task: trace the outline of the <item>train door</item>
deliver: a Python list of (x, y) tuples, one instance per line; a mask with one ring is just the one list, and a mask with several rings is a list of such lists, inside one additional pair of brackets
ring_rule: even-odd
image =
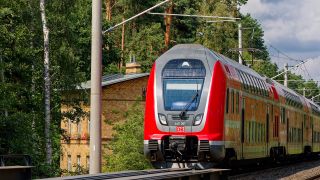
[(246, 98), (242, 97), (241, 110), (241, 125), (240, 123), (241, 127), (240, 125), (241, 131), (240, 129), (241, 135), (241, 159), (245, 158), (244, 157), (243, 150), (244, 152), (244, 140), (245, 136), (244, 138), (245, 134), (245, 99)]
[(279, 139), (278, 146), (286, 146), (287, 142), (287, 131), (288, 133), (287, 129), (289, 124), (287, 124), (287, 120), (286, 109), (283, 107), (281, 107), (280, 114), (281, 114), (280, 118), (279, 129)]
[(314, 152), (314, 127), (313, 118), (311, 114), (310, 118), (311, 130), (311, 140), (312, 152)]
[(268, 144), (269, 148), (278, 146), (279, 142), (279, 133), (280, 127), (279, 129), (280, 123), (279, 117), (280, 111), (279, 106), (275, 105), (272, 105), (272, 111), (271, 109), (272, 114), (270, 119), (269, 117), (269, 128), (270, 126), (269, 135), (269, 140)]
[(266, 121), (265, 138), (266, 136), (265, 143), (266, 141), (265, 145), (266, 155), (268, 155), (269, 150), (268, 152), (269, 145), (268, 147), (269, 143), (269, 134), (270, 114), (271, 113), (271, 117), (272, 117), (273, 111), (273, 106), (271, 106), (271, 111), (270, 113), (270, 106), (271, 105), (267, 104), (267, 110), (266, 117)]

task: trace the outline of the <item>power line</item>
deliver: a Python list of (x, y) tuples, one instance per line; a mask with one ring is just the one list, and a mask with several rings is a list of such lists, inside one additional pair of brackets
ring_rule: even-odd
[(295, 59), (289, 56), (283, 52), (281, 51), (277, 48), (270, 44), (268, 45), (273, 49), (279, 53), (277, 54), (282, 54), (284, 56), (289, 60), (295, 61), (298, 62), (302, 62), (302, 60)]
[(211, 18), (218, 19), (235, 20), (233, 21), (237, 20), (239, 20), (242, 18), (228, 17), (214, 16), (200, 15), (184, 14), (176, 14), (164, 13), (148, 12), (148, 14), (155, 15), (171, 16), (176, 16), (187, 17), (202, 18)]
[(290, 70), (291, 70), (309, 61), (311, 59), (308, 59), (308, 60), (300, 62), (300, 63), (294, 66), (289, 68), (286, 70), (285, 70), (277, 75), (271, 78), (272, 79), (273, 79), (289, 71)]

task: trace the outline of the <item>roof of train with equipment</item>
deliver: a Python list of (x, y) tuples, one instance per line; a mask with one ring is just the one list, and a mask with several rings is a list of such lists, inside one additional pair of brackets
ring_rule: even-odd
[(276, 81), (269, 78), (261, 75), (252, 69), (248, 67), (238, 63), (238, 62), (231, 59), (211, 50), (207, 48), (202, 45), (196, 44), (181, 44), (175, 46), (168, 51), (168, 53), (173, 54), (179, 53), (184, 54), (196, 54), (199, 56), (203, 55), (206, 56), (211, 53), (211, 56), (213, 53), (216, 58), (224, 64), (226, 64), (238, 70), (240, 70), (258, 78), (263, 80), (267, 83), (275, 88), (277, 92), (280, 96), (285, 97), (285, 92), (287, 92), (299, 97), (303, 105), (307, 107), (309, 109), (315, 108), (315, 106), (320, 113), (320, 106), (315, 103), (309, 99), (306, 98), (301, 95), (293, 90), (281, 84)]

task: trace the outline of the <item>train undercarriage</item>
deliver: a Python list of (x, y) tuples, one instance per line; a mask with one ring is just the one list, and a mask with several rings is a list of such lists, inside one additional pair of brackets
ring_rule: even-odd
[(186, 168), (205, 169), (214, 167), (215, 163), (213, 163), (222, 160), (223, 148), (219, 148), (215, 145), (210, 144), (209, 140), (198, 140), (198, 136), (166, 136), (161, 140), (149, 140), (147, 145), (145, 143), (145, 153), (150, 160), (154, 167), (159, 168)]

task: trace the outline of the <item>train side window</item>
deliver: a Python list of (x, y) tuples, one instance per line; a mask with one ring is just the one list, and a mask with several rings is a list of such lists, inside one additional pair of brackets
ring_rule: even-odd
[(256, 141), (256, 122), (252, 122), (253, 126), (252, 130), (253, 129), (252, 137), (253, 135), (252, 140), (253, 138), (253, 143), (257, 142)]
[(239, 113), (239, 92), (236, 92), (236, 113)]
[(234, 113), (234, 91), (232, 88), (231, 93), (231, 112)]
[(261, 129), (262, 131), (261, 124), (259, 123), (257, 123), (258, 127), (258, 140), (257, 140), (259, 144), (261, 141), (261, 135), (262, 137)]
[(285, 109), (286, 108), (281, 108), (281, 123), (285, 124), (286, 122), (286, 117), (285, 112), (286, 114)]
[(305, 127), (303, 128), (308, 128), (307, 119), (307, 117), (305, 113), (303, 116), (304, 122), (303, 126)]
[(226, 108), (225, 106), (226, 110), (226, 114), (228, 114), (229, 108), (229, 88), (227, 88), (226, 101)]
[(251, 144), (252, 140), (252, 129), (253, 129), (251, 121), (249, 121), (249, 141)]

